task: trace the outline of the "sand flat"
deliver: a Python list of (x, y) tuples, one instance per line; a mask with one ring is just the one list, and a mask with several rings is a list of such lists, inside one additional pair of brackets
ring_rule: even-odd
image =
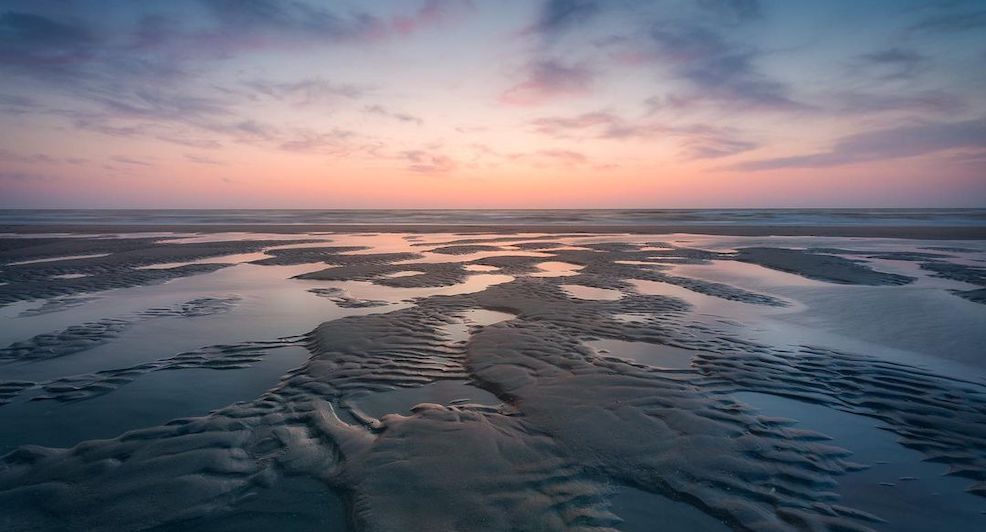
[[(656, 518), (668, 529), (769, 529), (920, 530), (930, 523), (966, 528), (982, 522), (986, 506), (986, 360), (979, 356), (986, 306), (963, 295), (981, 286), (986, 241), (897, 232), (878, 237), (806, 236), (796, 227), (781, 237), (731, 230), (719, 235), (635, 230), (473, 230), (456, 226), (419, 234), (394, 225), (385, 232), (338, 231), (321, 236), (308, 227), (214, 228), (189, 239), (150, 238), (118, 228), (115, 239), (50, 233), (35, 243), (22, 234), (0, 252), (0, 303), (6, 307), (0, 355), (0, 422), (10, 428), (0, 440), (0, 509), (11, 529), (181, 527), (306, 529), (346, 521), (355, 529), (486, 530), (645, 530)], [(85, 257), (24, 263), (14, 257), (62, 257), (89, 246), (102, 252)], [(291, 511), (274, 511), (286, 505), (274, 493), (298, 493)], [(933, 501), (931, 519), (922, 505), (901, 501)], [(143, 232), (167, 233), (174, 229), (144, 226)]]

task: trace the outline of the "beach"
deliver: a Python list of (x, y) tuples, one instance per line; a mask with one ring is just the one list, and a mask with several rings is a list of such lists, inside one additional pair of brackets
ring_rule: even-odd
[(960, 221), (899, 216), (850, 223), (836, 215), (811, 223), (777, 214), (751, 222), (668, 219), (658, 223), (611, 215), (607, 224), (583, 220), (479, 223), (467, 218), (419, 223), (367, 221), (269, 223), (178, 221), (22, 219), (6, 214), (0, 238), (0, 424), (0, 524), (6, 530), (88, 529), (221, 530), (974, 530), (986, 522), (986, 229), (973, 214)]

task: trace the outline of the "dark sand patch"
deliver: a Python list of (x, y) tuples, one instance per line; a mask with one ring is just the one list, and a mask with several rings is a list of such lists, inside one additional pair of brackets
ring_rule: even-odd
[(235, 296), (224, 298), (199, 298), (172, 307), (147, 309), (132, 316), (109, 318), (70, 327), (62, 331), (35, 336), (31, 339), (14, 343), (0, 349), (0, 360), (16, 360), (23, 361), (47, 359), (69, 355), (85, 351), (106, 343), (128, 329), (136, 322), (149, 319), (167, 317), (184, 317), (189, 318), (210, 315), (229, 311), (240, 299)]
[(327, 298), (343, 308), (365, 308), (370, 307), (385, 306), (390, 304), (388, 301), (363, 299), (355, 298), (350, 295), (343, 289), (336, 287), (330, 287), (326, 288), (312, 288), (307, 291), (321, 297)]
[(736, 253), (735, 260), (757, 264), (765, 267), (796, 274), (813, 279), (842, 284), (881, 285), (902, 285), (912, 282), (913, 278), (901, 275), (878, 272), (857, 262), (841, 257), (801, 250), (778, 248), (742, 248)]
[(433, 253), (452, 255), (463, 255), (488, 251), (503, 251), (504, 249), (498, 246), (484, 245), (451, 245), (449, 246), (442, 246), (429, 250)]

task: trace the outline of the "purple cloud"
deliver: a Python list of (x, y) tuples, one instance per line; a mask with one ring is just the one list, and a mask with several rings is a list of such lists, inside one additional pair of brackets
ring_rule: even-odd
[(528, 65), (525, 74), (525, 79), (503, 92), (500, 97), (501, 102), (512, 105), (536, 105), (552, 98), (579, 95), (587, 93), (595, 77), (594, 72), (584, 65), (567, 65), (557, 60), (539, 60)]
[(730, 166), (729, 169), (746, 171), (769, 170), (792, 168), (824, 168), (871, 161), (904, 158), (955, 149), (986, 149), (986, 118), (967, 121), (946, 123), (924, 123), (870, 131), (841, 138), (828, 151), (796, 156), (749, 161)]
[(649, 35), (656, 59), (669, 67), (673, 76), (688, 83), (690, 87), (689, 101), (712, 101), (727, 104), (735, 108), (776, 109), (802, 109), (804, 105), (794, 101), (787, 86), (760, 73), (754, 66), (759, 53), (751, 47), (728, 41), (718, 32), (694, 24), (672, 23), (659, 23), (652, 28)]
[(545, 35), (550, 35), (564, 30), (570, 27), (584, 23), (593, 17), (601, 11), (601, 7), (599, 3), (593, 0), (548, 0), (541, 8), (538, 19), (529, 31), (535, 32)]
[(344, 83), (336, 83), (320, 78), (308, 78), (295, 81), (283, 82), (254, 80), (244, 83), (245, 86), (256, 93), (276, 100), (289, 102), (295, 105), (304, 106), (322, 102), (334, 102), (342, 100), (352, 100), (362, 98), (369, 90), (365, 87)]
[(419, 126), (423, 125), (423, 118), (406, 113), (393, 111), (384, 106), (377, 104), (364, 106), (363, 111), (369, 114), (380, 116), (407, 123), (413, 123)]
[(600, 111), (569, 117), (543, 117), (532, 120), (531, 123), (537, 132), (561, 138), (576, 136), (615, 140), (634, 138), (671, 138), (677, 140), (681, 146), (685, 156), (690, 159), (706, 159), (730, 156), (757, 148), (759, 143), (743, 138), (735, 129), (702, 125), (668, 125), (649, 120), (634, 122), (627, 121), (614, 114)]
[(856, 75), (864, 75), (884, 79), (905, 79), (912, 78), (923, 72), (930, 63), (929, 59), (916, 51), (902, 48), (892, 48), (884, 50), (858, 55), (850, 72)]

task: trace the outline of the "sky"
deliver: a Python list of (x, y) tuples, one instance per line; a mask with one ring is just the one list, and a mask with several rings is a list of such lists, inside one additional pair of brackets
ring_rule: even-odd
[(110, 1), (0, 0), (0, 208), (467, 208), (986, 207), (986, 0), (828, 0), (406, 0), (402, 1), (230, 0)]

